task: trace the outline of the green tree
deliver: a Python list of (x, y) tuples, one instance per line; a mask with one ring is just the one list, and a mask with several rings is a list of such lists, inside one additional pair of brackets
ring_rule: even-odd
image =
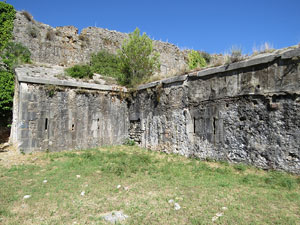
[(129, 38), (124, 40), (121, 49), (117, 52), (120, 59), (120, 66), (122, 74), (119, 80), (121, 84), (129, 86), (133, 86), (139, 83), (143, 79), (150, 76), (160, 69), (160, 65), (159, 58), (159, 54), (153, 50), (153, 44), (151, 39), (144, 33), (140, 36), (140, 31), (137, 27), (134, 32), (129, 34)]

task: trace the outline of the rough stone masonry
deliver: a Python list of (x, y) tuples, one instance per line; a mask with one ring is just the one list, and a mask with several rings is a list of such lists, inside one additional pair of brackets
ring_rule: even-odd
[(248, 60), (159, 81), (140, 86), (136, 92), (129, 94), (125, 88), (89, 83), (65, 78), (60, 76), (61, 71), (59, 67), (43, 67), (27, 66), (16, 69), (17, 79), (14, 106), (14, 113), (11, 140), (22, 152), (71, 149), (80, 149), (109, 144), (120, 144), (127, 138), (133, 139), (143, 147), (193, 157), (248, 163), (261, 168), (283, 170), (300, 174), (300, 47), (257, 56)]
[[(71, 66), (75, 64), (88, 62), (92, 53), (96, 53), (101, 50), (105, 50), (111, 53), (116, 53), (121, 46), (124, 39), (128, 38), (128, 34), (96, 27), (89, 27), (82, 30), (80, 34), (78, 34), (78, 29), (73, 26), (66, 26), (54, 28), (46, 24), (36, 21), (29, 15), (19, 11), (17, 11), (14, 23), (14, 30), (13, 32), (14, 40), (21, 43), (29, 49), (32, 54), (32, 60), (37, 62), (63, 66)], [(182, 51), (176, 46), (169, 43), (158, 41), (154, 41), (154, 49), (160, 53), (161, 69), (162, 75), (170, 74), (174, 74), (185, 69), (187, 65), (186, 61), (187, 57), (187, 51)]]
[(140, 86), (138, 93), (133, 96), (129, 105), (130, 137), (143, 147), (197, 158), (221, 160), (251, 164), (261, 168), (286, 170), (295, 173), (300, 173), (300, 48), (288, 50), (278, 54), (267, 54), (245, 61), (206, 70), (196, 73), (172, 78)]
[(69, 149), (84, 149), (103, 145), (122, 144), (128, 133), (128, 114), (127, 105), (119, 93), (125, 93), (126, 89), (120, 87), (81, 82), (71, 78), (62, 80), (62, 78), (54, 76), (63, 72), (63, 67), (39, 67), (31, 65), (16, 69), (16, 79), (13, 114), (13, 122), (11, 134), (11, 142), (14, 143), (21, 152), (28, 153), (34, 151), (57, 151)]

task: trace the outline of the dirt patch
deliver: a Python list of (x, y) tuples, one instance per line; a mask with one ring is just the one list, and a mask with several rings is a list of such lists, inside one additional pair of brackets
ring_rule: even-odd
[(37, 152), (37, 153), (28, 154), (26, 155), (22, 154), (18, 151), (14, 147), (10, 146), (3, 152), (0, 152), (0, 166), (6, 167), (7, 168), (11, 168), (12, 166), (21, 165), (45, 165), (47, 162), (48, 161), (44, 159), (44, 153)]
[(10, 132), (10, 128), (6, 127), (0, 127), (0, 145), (1, 143), (5, 143), (9, 140)]

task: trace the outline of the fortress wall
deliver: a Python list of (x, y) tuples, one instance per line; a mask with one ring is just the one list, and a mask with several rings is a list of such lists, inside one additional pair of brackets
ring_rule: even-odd
[(82, 149), (104, 145), (122, 144), (128, 137), (136, 141), (140, 146), (154, 150), (180, 154), (190, 157), (248, 163), (264, 169), (278, 169), (300, 174), (300, 47), (269, 54), (260, 55), (252, 59), (154, 82), (139, 86), (136, 91), (127, 92), (125, 88), (85, 82), (61, 76), (62, 67), (39, 67), (31, 65), (16, 69), (16, 85), (11, 140), (22, 152), (43, 151), (55, 151), (71, 149)]
[[(128, 34), (96, 27), (89, 27), (82, 30), (80, 34), (78, 34), (78, 29), (73, 26), (58, 27), (54, 28), (48, 25), (33, 20), (29, 21), (19, 10), (16, 15), (13, 32), (15, 41), (23, 44), (29, 49), (32, 54), (32, 60), (36, 62), (64, 66), (71, 66), (75, 64), (88, 62), (92, 53), (96, 53), (102, 50), (106, 50), (112, 53), (116, 53), (121, 46), (124, 39), (128, 37)], [(174, 73), (183, 70), (186, 66), (187, 52), (181, 50), (176, 46), (169, 43), (158, 41), (154, 41), (154, 49), (160, 53), (161, 69), (161, 74)]]
[(278, 169), (298, 173), (300, 169), (300, 48), (277, 55), (268, 55), (243, 62), (236, 63), (221, 67), (209, 69), (193, 74), (178, 77), (148, 84), (140, 87), (138, 92), (133, 96), (129, 109), (130, 131), (130, 137), (144, 147), (156, 150), (181, 154), (187, 156), (209, 159), (222, 160), (247, 163), (266, 169)]
[(37, 151), (56, 151), (72, 149), (85, 149), (105, 145), (122, 144), (128, 135), (128, 118), (127, 103), (122, 98), (121, 90), (114, 90), (108, 86), (85, 84), (86, 85), (77, 84), (77, 87), (71, 87), (71, 82), (48, 80), (37, 78), (19, 76), (17, 76), (14, 107), (14, 115), (11, 136), (11, 142), (16, 145), (19, 150), (26, 153)]

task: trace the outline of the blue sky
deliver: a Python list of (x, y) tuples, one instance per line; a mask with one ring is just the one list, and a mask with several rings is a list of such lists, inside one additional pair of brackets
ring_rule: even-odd
[(170, 1), (158, 0), (150, 0), (146, 1), (140, 0), (110, 0), (102, 1), (93, 0), (7, 0), (7, 3), (11, 4), (18, 10), (25, 10), (30, 12), (36, 20), (54, 26), (74, 25), (80, 29), (90, 26), (95, 26), (123, 32), (131, 32), (137, 27), (154, 39), (170, 42), (182, 48), (190, 48), (206, 51), (210, 53), (221, 53), (228, 52), (232, 46), (237, 46), (242, 48), (244, 53), (251, 53), (254, 46), (260, 46), (263, 42), (268, 42), (272, 44), (274, 48), (282, 48), (300, 43), (300, 0), (204, 0), (174, 0)]

